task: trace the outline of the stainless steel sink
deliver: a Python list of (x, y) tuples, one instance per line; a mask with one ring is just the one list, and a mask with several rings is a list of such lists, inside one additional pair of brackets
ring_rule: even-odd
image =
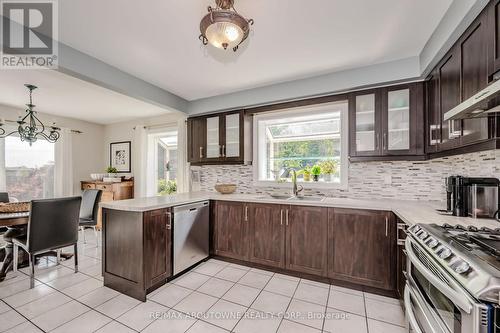
[(310, 197), (312, 196), (306, 197), (307, 196), (301, 197), (296, 197), (284, 194), (267, 194), (269, 195), (264, 195), (256, 197), (256, 199), (260, 199), (264, 200), (267, 199), (271, 199), (287, 201), (299, 201), (308, 202), (306, 201), (313, 202), (321, 202), (325, 200), (325, 198), (323, 197)]
[(305, 197), (293, 197), (288, 200), (291, 201), (304, 201), (317, 202), (321, 202), (325, 200), (325, 197), (309, 197), (303, 196)]
[(288, 200), (292, 198), (290, 195), (282, 194), (270, 194), (266, 195), (263, 195), (256, 198), (259, 199), (269, 199), (284, 200)]

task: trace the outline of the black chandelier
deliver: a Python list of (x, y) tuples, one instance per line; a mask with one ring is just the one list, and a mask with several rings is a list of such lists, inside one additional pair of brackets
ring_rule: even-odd
[(29, 91), (29, 96), (30, 100), (26, 110), (26, 115), (21, 119), (17, 121), (18, 127), (16, 131), (13, 131), (7, 134), (3, 127), (4, 123), (0, 123), (0, 139), (17, 133), (22, 141), (27, 141), (30, 145), (30, 146), (40, 138), (52, 143), (54, 143), (60, 138), (60, 129), (54, 125), (47, 128), (49, 128), (46, 132), (46, 127), (36, 115), (36, 111), (32, 110), (35, 106), (32, 101), (32, 93), (37, 87), (30, 84), (25, 84), (25, 85)]

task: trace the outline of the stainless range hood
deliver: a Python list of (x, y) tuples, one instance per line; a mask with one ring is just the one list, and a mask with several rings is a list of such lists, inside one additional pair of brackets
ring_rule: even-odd
[(452, 120), (476, 118), (483, 117), (487, 117), (489, 113), (500, 112), (500, 97), (500, 86), (500, 80), (496, 80), (488, 86), (476, 94), (444, 114), (444, 120)]

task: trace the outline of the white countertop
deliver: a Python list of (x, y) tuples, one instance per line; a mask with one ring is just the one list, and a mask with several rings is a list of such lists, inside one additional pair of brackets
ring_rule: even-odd
[(193, 192), (191, 193), (178, 194), (167, 196), (160, 196), (108, 202), (101, 203), (102, 208), (135, 212), (142, 212), (187, 204), (200, 201), (211, 200), (219, 200), (256, 203), (287, 204), (294, 205), (327, 207), (392, 211), (402, 220), (410, 225), (419, 223), (430, 224), (434, 223), (439, 224), (462, 225), (466, 226), (471, 225), (478, 227), (500, 228), (500, 223), (494, 220), (484, 219), (475, 219), (463, 217), (456, 217), (440, 214), (436, 209), (445, 207), (444, 203), (437, 202), (417, 201), (387, 200), (364, 200), (340, 198), (326, 198), (322, 202), (310, 201), (295, 201), (275, 199), (268, 197), (262, 194), (234, 194), (224, 195), (216, 193), (206, 192)]

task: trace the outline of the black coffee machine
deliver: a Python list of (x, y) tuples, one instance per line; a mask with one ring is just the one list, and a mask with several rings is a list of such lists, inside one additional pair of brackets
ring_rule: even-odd
[[(468, 217), (466, 216), (477, 217), (495, 217), (495, 214), (500, 206), (500, 196), (498, 196), (498, 191), (500, 184), (500, 180), (496, 178), (477, 178), (457, 176), (451, 176), (446, 178), (447, 208), (448, 212), (455, 216)], [(485, 206), (494, 213), (483, 213), (489, 216), (477, 216), (479, 206), (483, 211)], [(484, 189), (492, 189), (490, 191)]]

